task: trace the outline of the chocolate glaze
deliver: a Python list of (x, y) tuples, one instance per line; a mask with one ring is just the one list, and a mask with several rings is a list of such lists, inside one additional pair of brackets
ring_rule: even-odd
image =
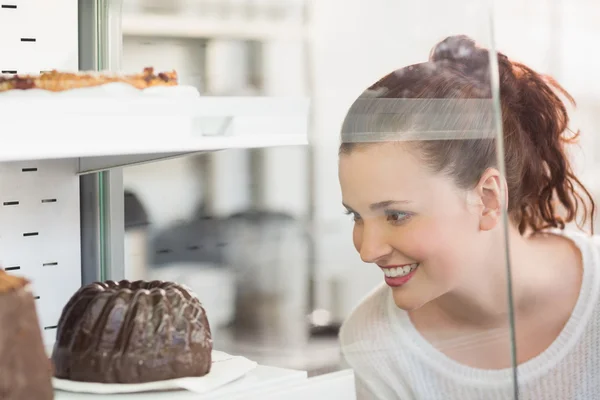
[(2, 284), (8, 276), (0, 269), (0, 400), (21, 400), (26, 399), (51, 400), (55, 397), (52, 385), (52, 367), (50, 361), (47, 357), (43, 343), (34, 299), (32, 293), (27, 289), (28, 283), (24, 278), (18, 287), (10, 287)]
[(104, 283), (96, 283), (83, 287), (73, 296), (65, 307), (58, 324), (57, 337), (52, 357), (55, 367), (55, 377), (77, 381), (107, 383), (139, 383), (187, 377), (199, 377), (209, 373), (211, 366), (212, 337), (205, 311), (196, 297), (187, 288), (170, 282), (154, 281), (118, 282), (108, 281)]

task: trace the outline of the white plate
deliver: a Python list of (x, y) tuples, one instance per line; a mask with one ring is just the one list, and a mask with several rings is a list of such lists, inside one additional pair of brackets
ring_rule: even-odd
[(80, 393), (103, 394), (134, 393), (156, 391), (162, 391), (182, 389), (201, 394), (210, 392), (242, 377), (255, 368), (257, 363), (240, 356), (233, 356), (223, 352), (212, 351), (212, 365), (210, 373), (202, 377), (185, 378), (162, 381), (137, 384), (109, 384), (80, 382), (53, 378), (53, 385), (56, 390)]

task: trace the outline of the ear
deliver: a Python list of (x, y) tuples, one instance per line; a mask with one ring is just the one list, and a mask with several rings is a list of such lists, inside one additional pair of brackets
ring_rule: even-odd
[(479, 219), (480, 217), (480, 229), (484, 231), (491, 230), (501, 223), (503, 208), (507, 203), (507, 192), (505, 182), (502, 178), (498, 170), (494, 168), (488, 168), (482, 175), (476, 189), (475, 189), (481, 205)]

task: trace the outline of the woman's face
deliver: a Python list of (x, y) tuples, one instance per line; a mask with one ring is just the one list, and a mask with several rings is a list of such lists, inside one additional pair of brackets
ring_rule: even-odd
[(435, 299), (464, 285), (469, 279), (471, 268), (476, 266), (485, 259), (485, 244), (480, 236), (482, 208), (475, 191), (460, 190), (448, 176), (433, 173), (418, 159), (407, 145), (393, 144), (375, 144), (357, 148), (340, 156), (339, 175), (344, 205), (354, 220), (353, 243), (363, 262), (376, 264), (382, 271), (382, 277), (392, 289), (395, 302), (398, 307), (408, 311), (414, 310)]

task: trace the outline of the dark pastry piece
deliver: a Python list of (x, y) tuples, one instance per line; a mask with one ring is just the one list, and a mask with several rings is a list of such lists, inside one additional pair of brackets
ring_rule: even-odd
[(52, 367), (44, 347), (34, 298), (30, 290), (29, 283), (26, 279), (9, 275), (0, 268), (0, 400), (21, 400), (25, 399), (46, 400), (51, 400), (55, 397), (52, 385)]
[(58, 324), (57, 337), (52, 357), (55, 367), (55, 377), (68, 380), (103, 383), (142, 383), (186, 377), (200, 377), (209, 373), (211, 366), (212, 337), (205, 311), (196, 296), (183, 286), (170, 282), (154, 281), (118, 282), (108, 281), (104, 283), (96, 283), (83, 287), (74, 294), (64, 309)]

